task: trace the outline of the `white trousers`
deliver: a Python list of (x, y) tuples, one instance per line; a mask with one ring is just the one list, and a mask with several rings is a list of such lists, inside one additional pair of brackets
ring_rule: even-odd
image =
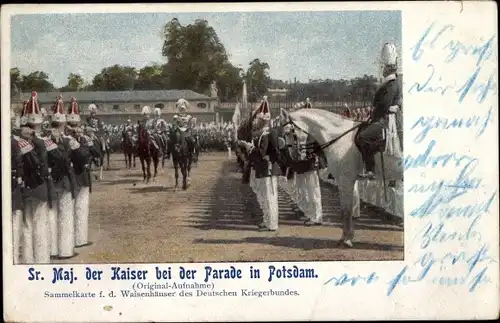
[(55, 206), (49, 213), (51, 236), (51, 256), (70, 257), (74, 255), (75, 237), (74, 233), (75, 229), (74, 222), (74, 202), (70, 192), (66, 191), (65, 192), (57, 193), (56, 198), (54, 202)]
[(21, 248), (21, 241), (23, 234), (23, 214), (22, 210), (17, 210), (12, 212), (12, 227), (13, 233), (12, 238), (13, 236), (13, 263), (18, 265), (21, 261), (20, 254)]
[(23, 233), (22, 253), (23, 257), (22, 262), (28, 264), (48, 264), (50, 261), (50, 236), (48, 213), (48, 203), (44, 201), (30, 199), (25, 201), (24, 215), (25, 219)]
[(311, 171), (301, 174), (297, 174), (297, 180), (296, 180), (298, 195), (298, 203), (299, 207), (304, 213), (307, 218), (314, 222), (318, 223), (322, 223), (322, 210), (321, 191), (319, 177), (316, 171)]
[(292, 200), (292, 201), (298, 205), (298, 189), (296, 183), (296, 175), (295, 172), (293, 176), (291, 179), (287, 179), (285, 176), (281, 176), (278, 178), (280, 187), (282, 187)]
[(76, 196), (74, 203), (74, 226), (75, 246), (77, 247), (85, 245), (88, 243), (88, 232), (89, 210), (89, 198), (90, 196), (89, 187), (81, 187), (77, 189)]
[(268, 229), (273, 230), (278, 230), (278, 219), (279, 215), (278, 202), (278, 180), (277, 176), (272, 176), (263, 178), (255, 179), (258, 189), (256, 193), (258, 198), (261, 202), (261, 208), (263, 212), (264, 218), (264, 224)]
[(227, 148), (228, 152), (228, 159), (232, 159), (232, 152), (231, 147), (229, 147)]

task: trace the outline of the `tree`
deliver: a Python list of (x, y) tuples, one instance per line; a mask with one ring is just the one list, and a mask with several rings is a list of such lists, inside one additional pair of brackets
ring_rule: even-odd
[(269, 65), (265, 62), (261, 62), (260, 59), (256, 58), (249, 63), (249, 67), (246, 74), (246, 81), (250, 88), (249, 92), (249, 98), (251, 102), (255, 102), (259, 100), (262, 96), (266, 94), (272, 83), (268, 73)]
[(10, 71), (10, 83), (11, 95), (13, 95), (17, 93), (22, 90), (22, 78), (20, 70), (16, 67), (17, 68), (11, 68)]
[(23, 91), (27, 91), (48, 92), (55, 91), (55, 87), (49, 80), (48, 74), (42, 71), (36, 71), (26, 75), (22, 75), (22, 80), (21, 87)]
[(100, 73), (95, 76), (92, 82), (91, 89), (95, 91), (120, 91), (131, 90), (133, 89), (137, 79), (137, 72), (135, 68), (126, 66), (116, 65), (102, 69)]
[(137, 79), (135, 83), (134, 89), (139, 90), (160, 90), (168, 88), (168, 84), (169, 82), (168, 78), (164, 73), (164, 66), (156, 63), (151, 65), (146, 66), (139, 71)]
[(85, 81), (79, 74), (71, 73), (70, 73), (68, 77), (68, 81), (67, 85), (61, 88), (60, 91), (64, 92), (67, 91), (82, 91), (86, 89), (86, 86)]
[(164, 69), (164, 74), (169, 77), (171, 87), (179, 89), (186, 88), (202, 93), (206, 93), (210, 85), (214, 80), (217, 81), (223, 95), (227, 96), (234, 91), (230, 85), (225, 82), (234, 81), (236, 74), (236, 68), (229, 62), (227, 53), (217, 34), (213, 28), (209, 26), (207, 21), (199, 19), (192, 24), (183, 27), (175, 17), (164, 26), (164, 41), (162, 54), (168, 61)]

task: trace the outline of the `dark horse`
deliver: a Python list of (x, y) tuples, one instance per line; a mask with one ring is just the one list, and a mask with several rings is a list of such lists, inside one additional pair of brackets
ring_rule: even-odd
[[(131, 130), (127, 130), (122, 133), (122, 149), (124, 153), (126, 168), (130, 171), (132, 167), (136, 168), (136, 162), (137, 144), (135, 140), (134, 141), (133, 133)], [(132, 160), (133, 162), (133, 167), (132, 164)]]
[(183, 182), (182, 189), (186, 191), (188, 184), (188, 179), (190, 174), (194, 147), (192, 142), (189, 142), (187, 138), (188, 134), (177, 127), (171, 129), (169, 136), (167, 145), (168, 149), (168, 154), (171, 154), (175, 172), (175, 190), (178, 186), (178, 178), (179, 176), (178, 171), (179, 166), (183, 177)]
[(154, 164), (154, 174), (153, 178), (156, 178), (158, 170), (159, 161), (161, 153), (159, 148), (153, 144), (152, 138), (149, 134), (147, 130), (141, 122), (138, 130), (139, 135), (138, 142), (137, 153), (140, 159), (145, 183), (148, 183), (151, 178), (151, 160)]

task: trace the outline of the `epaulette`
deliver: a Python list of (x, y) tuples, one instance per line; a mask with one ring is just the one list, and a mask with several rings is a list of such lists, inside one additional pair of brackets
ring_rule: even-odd
[(34, 149), (33, 145), (28, 141), (20, 137), (14, 135), (13, 138), (15, 139), (20, 150), (22, 155), (24, 155), (28, 153)]
[(58, 148), (57, 144), (49, 138), (47, 137), (41, 137), (41, 136), (37, 138), (41, 139), (44, 143), (47, 151), (51, 151)]
[(63, 135), (62, 138), (67, 139), (71, 150), (75, 150), (81, 147), (79, 143), (74, 137), (70, 136)]

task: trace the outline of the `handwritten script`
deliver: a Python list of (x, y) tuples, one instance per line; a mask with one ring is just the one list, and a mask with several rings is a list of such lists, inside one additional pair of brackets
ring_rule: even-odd
[[(405, 175), (405, 195), (411, 197), (411, 206), (405, 210), (407, 215), (406, 231), (410, 236), (405, 247), (410, 248), (412, 256), (390, 274), (373, 271), (351, 273), (346, 272), (331, 276), (324, 284), (333, 287), (351, 287), (384, 285), (385, 294), (390, 297), (407, 287), (419, 284), (426, 284), (443, 288), (461, 288), (471, 294), (490, 284), (498, 269), (497, 255), (492, 250), (492, 243), (486, 222), (497, 216), (498, 185), (491, 182), (491, 177), (499, 176), (488, 161), (499, 157), (483, 153), (490, 147), (497, 146), (496, 136), (490, 129), (496, 128), (498, 86), (496, 60), (497, 34), (489, 34), (473, 37), (454, 24), (434, 21), (423, 28), (419, 36), (408, 46), (414, 75), (405, 74), (405, 99), (418, 100), (418, 106), (425, 105), (424, 112), (410, 112), (405, 117), (407, 142), (411, 143), (412, 153), (407, 153), (403, 159), (405, 174), (422, 174), (414, 177)], [(408, 221), (412, 227), (408, 229)]]

